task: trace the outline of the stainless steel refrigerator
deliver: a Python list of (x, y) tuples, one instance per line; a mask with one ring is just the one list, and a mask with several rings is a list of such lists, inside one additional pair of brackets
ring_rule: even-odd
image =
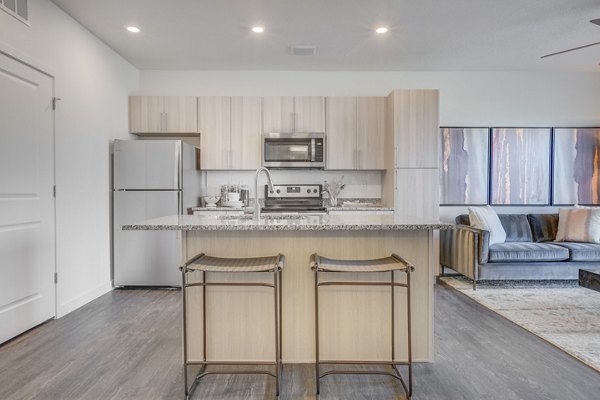
[(115, 140), (113, 150), (113, 273), (115, 286), (181, 286), (178, 268), (181, 261), (181, 233), (177, 231), (122, 231), (122, 225), (158, 217), (184, 213), (186, 207), (198, 205), (201, 183), (201, 173), (196, 168), (196, 148), (179, 140)]

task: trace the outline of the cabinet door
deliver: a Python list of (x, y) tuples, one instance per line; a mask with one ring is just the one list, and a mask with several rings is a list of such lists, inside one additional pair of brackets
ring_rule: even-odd
[(386, 105), (384, 97), (357, 97), (357, 169), (366, 170), (381, 170), (385, 169), (384, 154), (385, 127), (385, 115)]
[(197, 97), (185, 96), (169, 96), (164, 98), (164, 125), (166, 133), (198, 133), (198, 127), (197, 123), (198, 119)]
[(327, 169), (355, 169), (357, 165), (356, 129), (357, 129), (357, 97), (327, 97), (326, 139), (327, 143)]
[(129, 99), (129, 129), (130, 133), (160, 133), (164, 131), (163, 118), (163, 96), (131, 96)]
[(294, 127), (294, 131), (301, 132), (325, 132), (325, 116), (324, 97), (316, 96), (294, 97), (294, 110), (295, 116)]
[(229, 168), (231, 155), (230, 150), (231, 117), (231, 98), (218, 96), (207, 96), (198, 98), (198, 119), (200, 136), (201, 154), (201, 169), (225, 169)]
[(261, 164), (261, 145), (262, 123), (262, 102), (260, 97), (232, 97), (231, 102), (231, 162), (230, 169), (257, 169)]
[(439, 219), (439, 173), (437, 168), (405, 168), (393, 170), (395, 174), (394, 191), (394, 203), (395, 215), (403, 217), (417, 218), (435, 220)]
[(396, 166), (406, 168), (437, 168), (439, 161), (438, 149), (439, 135), (438, 108), (438, 90), (400, 90), (395, 92), (394, 114), (396, 158)]
[(262, 97), (262, 114), (263, 132), (294, 132), (294, 97), (269, 96), (271, 97)]

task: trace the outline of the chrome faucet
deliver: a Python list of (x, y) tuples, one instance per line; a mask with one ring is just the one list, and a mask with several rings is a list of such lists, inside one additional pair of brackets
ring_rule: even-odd
[(259, 221), (260, 221), (261, 207), (259, 202), (258, 191), (258, 178), (261, 172), (265, 173), (267, 178), (269, 190), (272, 192), (274, 192), (271, 176), (269, 170), (265, 167), (261, 167), (257, 169), (254, 182), (255, 201), (254, 206), (254, 215), (253, 219)]

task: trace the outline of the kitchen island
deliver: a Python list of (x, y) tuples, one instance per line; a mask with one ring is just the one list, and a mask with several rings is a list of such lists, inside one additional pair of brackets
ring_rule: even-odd
[[(309, 267), (309, 256), (315, 252), (327, 257), (366, 259), (398, 254), (416, 267), (411, 279), (412, 287), (413, 356), (415, 361), (433, 361), (433, 294), (435, 251), (433, 230), (451, 228), (451, 224), (415, 219), (398, 218), (391, 215), (285, 215), (270, 214), (255, 222), (251, 216), (210, 216), (174, 215), (122, 226), (126, 230), (177, 230), (184, 234), (182, 259), (187, 260), (200, 252), (221, 257), (251, 257), (282, 254), (286, 257), (283, 273), (283, 362), (313, 362), (315, 355), (314, 320), (314, 274)], [(391, 327), (389, 319), (391, 306), (388, 288), (370, 286), (324, 287), (320, 295), (321, 354), (324, 359), (361, 359), (382, 360), (389, 359)], [(231, 360), (236, 359), (267, 360), (274, 358), (273, 305), (272, 291), (251, 287), (210, 287), (207, 303), (207, 359)], [(188, 314), (190, 359), (202, 360), (202, 291), (198, 288), (190, 291)], [(404, 361), (406, 354), (405, 300), (403, 295), (396, 295), (396, 359)], [(208, 280), (260, 280), (259, 274), (210, 274)], [(389, 279), (389, 273), (364, 275), (344, 274), (346, 279)], [(249, 319), (254, 323), (244, 323)]]

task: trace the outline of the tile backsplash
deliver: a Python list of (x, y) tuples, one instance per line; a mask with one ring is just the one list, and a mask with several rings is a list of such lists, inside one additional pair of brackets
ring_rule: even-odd
[[(381, 198), (382, 171), (333, 171), (311, 170), (279, 170), (270, 170), (274, 184), (321, 184), (325, 181), (332, 182), (342, 179), (346, 186), (338, 196), (342, 198), (370, 199)], [(220, 194), (220, 186), (224, 184), (246, 184), (249, 188), (251, 198), (254, 198), (254, 183), (255, 171), (203, 171), (202, 195)], [(267, 178), (262, 174), (259, 178), (259, 197), (263, 197), (262, 192)]]

